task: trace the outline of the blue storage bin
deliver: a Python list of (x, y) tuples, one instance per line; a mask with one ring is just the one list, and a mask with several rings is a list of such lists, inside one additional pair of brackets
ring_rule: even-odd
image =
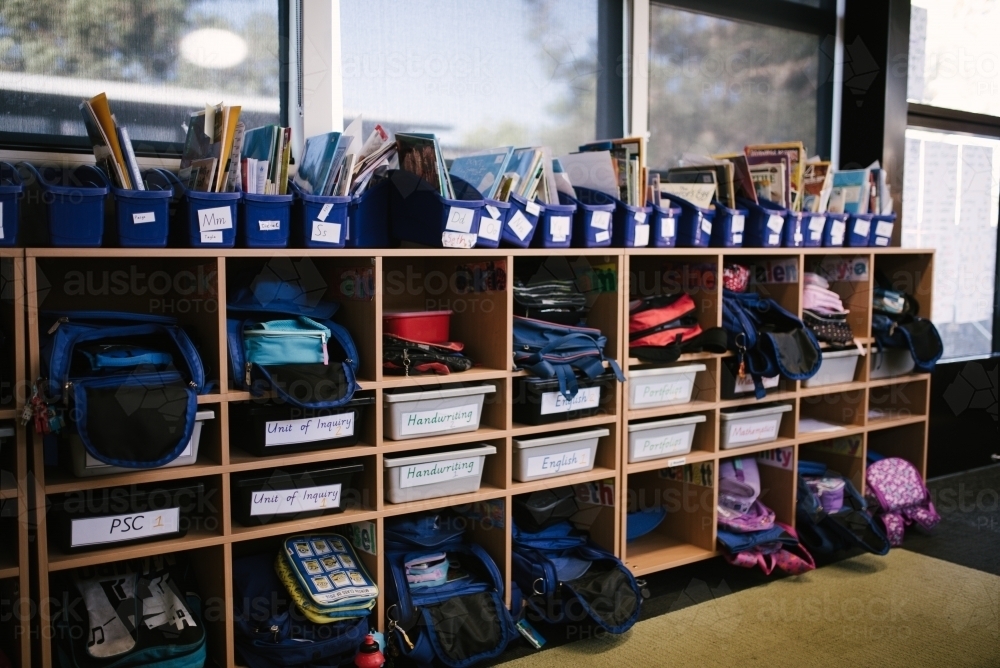
[(806, 219), (802, 212), (787, 211), (782, 233), (782, 246), (792, 248), (803, 247), (805, 239), (805, 227)]
[(294, 196), (292, 211), (292, 224), (297, 245), (306, 248), (318, 248), (337, 249), (345, 247), (349, 231), (348, 222), (349, 206), (353, 199), (348, 196), (323, 196), (304, 193), (291, 181), (289, 186)]
[(163, 189), (168, 186), (173, 189), (175, 206), (172, 218), (172, 236), (174, 244), (194, 248), (234, 248), (236, 239), (237, 215), (237, 206), (242, 196), (242, 192), (214, 193), (190, 190), (184, 187), (176, 175), (165, 169), (149, 169), (143, 175), (147, 185)]
[(491, 199), (484, 199), (485, 203), (481, 213), (476, 245), (477, 248), (498, 248), (508, 219), (511, 214), (512, 206), (510, 202), (503, 202)]
[(630, 248), (635, 247), (645, 247), (649, 246), (651, 234), (650, 226), (652, 213), (652, 207), (646, 206), (631, 206), (620, 200), (615, 198), (615, 207), (612, 226), (612, 245), (616, 247)]
[(682, 198), (675, 196), (671, 196), (671, 202), (676, 204), (682, 209), (678, 223), (677, 239), (676, 246), (683, 247), (701, 248), (709, 246), (712, 236), (714, 219), (716, 214), (716, 210), (702, 208), (695, 205)]
[(677, 240), (678, 221), (681, 214), (681, 207), (667, 207), (653, 206), (652, 220), (650, 234), (651, 234), (650, 245), (661, 248), (670, 248), (676, 246)]
[(244, 193), (239, 202), (238, 236), (241, 245), (248, 248), (287, 248), (289, 243), (293, 194), (279, 195), (268, 195)]
[(804, 236), (803, 247), (818, 247), (823, 245), (823, 236), (827, 222), (827, 215), (823, 213), (803, 212), (803, 232)]
[(611, 245), (613, 232), (613, 217), (616, 206), (614, 198), (604, 193), (583, 187), (574, 187), (577, 196), (573, 198), (564, 193), (560, 193), (560, 201), (574, 200), (577, 207), (574, 217), (574, 227), (572, 237), (572, 246), (577, 247), (607, 247)]
[(14, 165), (4, 162), (0, 162), (0, 247), (8, 247), (17, 245), (19, 225), (19, 200), (23, 195), (23, 185), (17, 170)]
[(510, 198), (510, 208), (502, 233), (501, 240), (504, 244), (525, 249), (531, 245), (541, 212), (541, 205), (534, 201), (529, 202), (520, 196), (512, 194)]
[(540, 204), (541, 210), (539, 218), (532, 241), (532, 246), (542, 248), (568, 248), (572, 246), (573, 226), (573, 221), (577, 206), (565, 193), (560, 193), (561, 204)]
[(822, 245), (825, 247), (843, 247), (847, 221), (849, 215), (845, 213), (826, 213), (826, 222), (822, 237)]
[[(480, 215), (485, 203), (481, 196), (464, 200), (456, 191), (456, 199), (452, 200), (442, 197), (437, 187), (430, 184), (418, 176), (404, 170), (394, 170), (390, 176), (390, 217), (392, 234), (396, 239), (434, 247), (472, 248), (476, 244)], [(457, 190), (467, 197), (476, 190), (459, 179), (453, 179), (453, 185), (459, 183)]]
[(168, 186), (164, 187), (160, 184), (148, 185), (146, 190), (129, 190), (110, 187), (115, 203), (119, 246), (124, 247), (144, 247), (165, 248), (168, 243), (170, 215), (170, 203), (173, 196), (173, 189)]
[(347, 239), (346, 248), (387, 248), (392, 246), (389, 230), (389, 183), (387, 179), (381, 179), (360, 195), (353, 197), (348, 208)]
[(18, 167), (23, 167), (34, 179), (42, 190), (42, 199), (47, 209), (50, 243), (57, 247), (100, 247), (103, 239), (105, 201), (110, 189), (109, 181), (98, 168), (85, 164), (74, 168), (43, 167), (39, 170), (29, 163), (21, 162)]
[(868, 246), (870, 237), (872, 233), (872, 226), (873, 214), (852, 214), (848, 217), (844, 240), (844, 246), (855, 247)]
[(743, 198), (738, 198), (738, 203), (748, 211), (744, 241), (744, 247), (774, 248), (782, 245), (782, 235), (785, 225), (786, 210), (776, 203), (763, 199), (756, 203)]
[(742, 247), (744, 238), (747, 214), (747, 210), (738, 208), (734, 209), (726, 207), (717, 200), (714, 202), (715, 212), (710, 240), (711, 247)]
[(869, 245), (881, 247), (886, 247), (890, 245), (894, 226), (896, 218), (895, 214), (887, 215), (874, 215), (872, 221), (872, 227), (869, 239)]

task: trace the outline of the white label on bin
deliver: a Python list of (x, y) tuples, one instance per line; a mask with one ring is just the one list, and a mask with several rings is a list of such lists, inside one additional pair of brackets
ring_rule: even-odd
[(313, 222), (311, 237), (311, 241), (323, 243), (330, 243), (339, 244), (342, 224), (338, 223), (328, 223), (317, 220)]
[[(734, 393), (744, 393), (754, 391), (755, 387), (751, 375), (745, 375), (742, 379), (736, 376), (734, 383)], [(762, 378), (762, 384), (765, 389), (770, 389), (778, 386), (780, 379), (778, 375), (771, 377), (766, 377)]]
[(854, 234), (858, 236), (867, 237), (870, 231), (870, 221), (862, 219), (856, 219), (854, 226)]
[(525, 210), (531, 215), (535, 216), (539, 215), (541, 210), (540, 205), (536, 202), (532, 201), (525, 204)]
[(743, 234), (739, 233), (735, 234), (733, 234), (732, 241), (733, 244), (742, 244), (743, 238)]
[(845, 222), (838, 220), (834, 220), (831, 229), (831, 236), (835, 239), (842, 239), (845, 231)]
[(325, 222), (329, 214), (333, 207), (333, 203), (327, 203), (322, 206), (317, 216), (317, 219), (322, 222)]
[(590, 454), (590, 447), (557, 454), (528, 457), (526, 477), (556, 474), (561, 474), (591, 467)]
[(405, 412), (401, 414), (400, 434), (407, 435), (443, 432), (452, 430), (478, 426), (479, 420), (479, 408), (478, 403), (437, 410), (413, 412)]
[(808, 225), (809, 230), (821, 232), (825, 226), (826, 218), (823, 216), (812, 216)]
[(889, 237), (892, 235), (893, 227), (893, 223), (886, 221), (880, 221), (876, 223), (876, 228), (875, 232), (877, 236)]
[(595, 236), (595, 242), (601, 243), (610, 240), (610, 233), (607, 231), (599, 231)]
[(810, 240), (812, 241), (816, 241), (820, 239), (822, 232), (822, 230), (810, 230)]
[(258, 223), (260, 231), (276, 231), (280, 230), (280, 220), (259, 220)]
[(477, 239), (477, 235), (469, 233), (450, 232), (446, 231), (442, 233), (442, 247), (447, 248), (453, 248), (470, 249), (475, 246)]
[(661, 238), (672, 238), (675, 234), (675, 226), (676, 222), (673, 217), (670, 217), (662, 219), (661, 230)]
[(311, 418), (281, 421), (266, 421), (265, 426), (265, 446), (273, 446), (313, 442), (338, 438), (353, 436), (355, 428), (355, 412), (351, 412)]
[(523, 214), (520, 210), (516, 210), (508, 223), (510, 229), (512, 229), (517, 236), (519, 240), (523, 241), (532, 230), (533, 226)]
[(745, 216), (741, 214), (736, 214), (732, 216), (731, 223), (731, 231), (734, 233), (740, 233), (744, 231), (745, 227)]
[(773, 418), (765, 421), (761, 421), (745, 423), (738, 422), (730, 424), (729, 429), (729, 437), (728, 442), (731, 444), (744, 443), (754, 441), (774, 440), (777, 436), (778, 420)]
[(799, 245), (803, 240), (803, 236), (801, 232), (797, 232), (793, 234), (794, 238), (794, 242)]
[(290, 514), (309, 511), (340, 508), (342, 484), (329, 485), (280, 490), (273, 490), (252, 492), (251, 497), (250, 516)]
[(231, 207), (227, 206), (206, 209), (202, 209), (198, 211), (199, 228), (201, 232), (205, 232), (229, 229), (233, 228), (233, 223), (231, 213)]
[(496, 219), (500, 218), (500, 212), (498, 208), (492, 205), (486, 205), (485, 210), (491, 218)]
[(768, 241), (769, 245), (776, 245), (780, 243), (780, 234), (769, 234)]
[(885, 237), (877, 237), (876, 240), (876, 245), (879, 246), (887, 246), (889, 241), (889, 239)]
[(598, 229), (607, 230), (610, 224), (611, 212), (605, 211), (594, 211), (591, 217), (591, 226)]
[(575, 396), (570, 402), (559, 391), (542, 393), (540, 414), (545, 415), (568, 412), (578, 410), (595, 408), (599, 407), (601, 390), (600, 386), (585, 388), (580, 388)]
[(570, 217), (566, 216), (552, 216), (550, 219), (550, 231), (554, 240), (561, 242), (566, 240), (570, 233)]
[(478, 236), (488, 240), (495, 241), (499, 240), (502, 225), (500, 220), (494, 218), (482, 217), (480, 221)]
[(708, 220), (709, 219), (703, 217), (701, 221), (701, 228), (704, 234), (710, 235), (712, 232), (712, 221)]
[(110, 516), (75, 519), (71, 521), (71, 531), (70, 544), (73, 548), (86, 546), (125, 541), (179, 533), (180, 507)]
[(201, 243), (205, 244), (214, 243), (223, 243), (224, 239), (223, 236), (223, 232), (219, 231), (214, 231), (212, 232), (201, 232), (200, 237)]
[(399, 488), (405, 488), (446, 482), (452, 480), (480, 475), (480, 457), (462, 458), (399, 467)]
[(654, 437), (635, 439), (632, 454), (633, 458), (638, 457), (661, 456), (668, 455), (689, 448), (689, 434), (685, 429), (680, 432)]
[(470, 233), (474, 219), (475, 213), (474, 209), (459, 207), (450, 207), (448, 217), (446, 223), (446, 230), (462, 233)]
[(637, 225), (634, 230), (634, 246), (639, 247), (643, 247), (648, 246), (650, 233), (649, 232), (649, 225), (642, 224), (644, 225)]
[(646, 383), (636, 383), (634, 390), (634, 403), (638, 405), (670, 402), (688, 398), (692, 390), (692, 385), (687, 379)]
[(684, 465), (686, 461), (686, 457), (679, 457), (677, 458), (668, 459), (666, 463), (666, 468), (672, 468), (678, 466)]
[(768, 229), (770, 229), (775, 232), (781, 232), (784, 223), (784, 219), (781, 215), (775, 214), (770, 214), (766, 225)]
[(634, 217), (636, 224), (644, 224), (646, 220), (646, 213), (641, 211), (639, 212), (635, 212)]
[(133, 224), (142, 224), (155, 222), (155, 212), (149, 211), (151, 212), (147, 212), (133, 213)]

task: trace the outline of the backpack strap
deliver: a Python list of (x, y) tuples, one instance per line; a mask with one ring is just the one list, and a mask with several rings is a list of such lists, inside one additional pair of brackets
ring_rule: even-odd
[(902, 514), (898, 513), (886, 513), (882, 512), (879, 516), (886, 530), (886, 534), (891, 546), (897, 547), (902, 545), (905, 528), (905, 520)]

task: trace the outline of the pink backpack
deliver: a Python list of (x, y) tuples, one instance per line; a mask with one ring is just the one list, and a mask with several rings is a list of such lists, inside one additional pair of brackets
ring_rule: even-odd
[(900, 458), (891, 457), (878, 460), (868, 466), (866, 476), (867, 487), (866, 496), (872, 509), (885, 526), (887, 536), (892, 546), (898, 546), (902, 544), (905, 526), (915, 523), (924, 529), (928, 530), (934, 527), (941, 519), (934, 507), (928, 490), (918, 470), (909, 462)]

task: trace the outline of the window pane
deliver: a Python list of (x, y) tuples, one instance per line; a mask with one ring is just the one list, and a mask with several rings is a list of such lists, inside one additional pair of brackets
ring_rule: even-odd
[(997, 36), (1000, 32), (1000, 3), (993, 0), (912, 0), (910, 30), (908, 84), (908, 97), (911, 101), (946, 108), (992, 115), (1000, 115), (1000, 54), (996, 47)]
[(0, 5), (0, 131), (85, 137), (79, 105), (81, 100), (106, 91), (113, 111), (140, 150), (144, 141), (182, 142), (185, 135), (181, 127), (188, 112), (219, 101), (242, 106), (242, 118), (250, 127), (279, 121), (278, 0), (160, 0), (152, 3), (123, 0), (68, 2), (61, 0), (4, 0)]
[(801, 139), (810, 151), (815, 151), (819, 54), (819, 38), (814, 35), (716, 18), (653, 4), (651, 8), (649, 92), (650, 166), (657, 168), (675, 166), (684, 153), (714, 153), (741, 150), (747, 144)]
[(510, 0), (503, 2), (474, 0), (341, 0), (342, 51), (345, 121), (362, 114), (367, 121), (384, 123), (393, 132), (420, 130), (436, 133), (448, 158), (474, 149), (506, 145), (549, 145), (559, 155), (595, 138), (597, 67), (597, 0)]
[(932, 319), (943, 337), (945, 358), (991, 354), (998, 211), (1000, 207), (1000, 140), (909, 128), (906, 133), (902, 227), (902, 246), (935, 249)]

